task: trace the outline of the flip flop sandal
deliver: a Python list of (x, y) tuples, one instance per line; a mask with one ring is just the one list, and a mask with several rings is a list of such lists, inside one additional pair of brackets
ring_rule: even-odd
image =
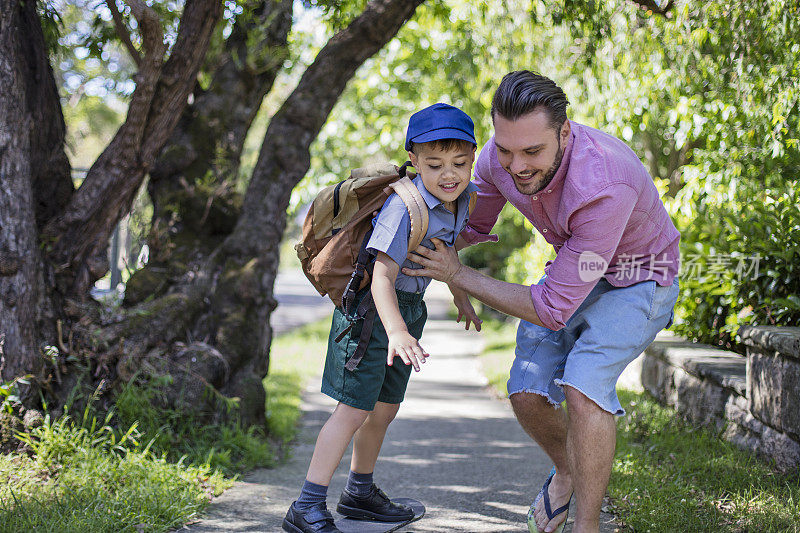
[(527, 516), (527, 524), (530, 533), (545, 533), (544, 529), (538, 529), (534, 515), (535, 507), (542, 498), (544, 499), (545, 511), (549, 521), (561, 513), (566, 513), (565, 520), (551, 533), (562, 533), (567, 521), (568, 513), (572, 497), (570, 495), (570, 500), (564, 505), (552, 512), (548, 490), (553, 477), (557, 473), (554, 466), (552, 471), (529, 509)]

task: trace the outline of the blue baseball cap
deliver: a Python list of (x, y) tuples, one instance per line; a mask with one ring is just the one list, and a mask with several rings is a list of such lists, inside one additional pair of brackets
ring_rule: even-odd
[(477, 145), (474, 135), (474, 123), (468, 115), (456, 107), (443, 103), (437, 103), (413, 114), (409, 121), (405, 144), (405, 150), (410, 151), (412, 142), (417, 143), (429, 142), (444, 139), (461, 139)]

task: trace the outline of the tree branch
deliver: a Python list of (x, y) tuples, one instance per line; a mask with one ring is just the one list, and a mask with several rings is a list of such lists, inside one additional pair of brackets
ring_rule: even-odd
[(142, 57), (136, 49), (131, 40), (130, 34), (118, 9), (115, 0), (107, 0), (106, 4), (110, 10), (115, 27), (118, 36), (139, 68), (141, 66), (143, 61)]
[(221, 0), (187, 0), (184, 13), (180, 20), (176, 41), (164, 66), (161, 77), (159, 91), (154, 100), (145, 132), (141, 155), (142, 159), (149, 165), (153, 163), (174, 129), (186, 105), (188, 96), (196, 84), (196, 78), (209, 46), (213, 30), (221, 14)]
[[(44, 230), (44, 235), (56, 241), (50, 254), (51, 260), (65, 272), (69, 289), (79, 299), (87, 297), (89, 286), (107, 270), (105, 255), (108, 239), (115, 225), (130, 208), (132, 201), (157, 153), (169, 137), (185, 106), (209, 43), (211, 34), (221, 13), (221, 0), (186, 0), (178, 41), (173, 49), (180, 56), (180, 63), (174, 60), (168, 77), (163, 63), (166, 46), (161, 35), (160, 21), (151, 19), (155, 12), (140, 0), (127, 0), (142, 29), (145, 54), (126, 119), (111, 142), (91, 167), (82, 185), (74, 195), (63, 213), (49, 222)], [(186, 53), (188, 35), (192, 36), (192, 53)]]
[(157, 13), (142, 0), (125, 0), (131, 10), (131, 12), (136, 19), (141, 29), (142, 42), (142, 46), (145, 51), (145, 56), (161, 53), (162, 57), (166, 49), (162, 30), (160, 20)]
[[(221, 180), (237, 175), (244, 141), (264, 97), (271, 88), (287, 54), (287, 38), (292, 22), (293, 0), (254, 0), (245, 5), (245, 13), (238, 17), (221, 53), (209, 87), (200, 94), (196, 94), (193, 104), (187, 107), (166, 146), (150, 170), (149, 190), (154, 206), (154, 221), (163, 216), (170, 220), (173, 214), (169, 209), (162, 213), (164, 195), (171, 196), (173, 188), (180, 186), (176, 178), (183, 177), (190, 183), (203, 176), (212, 168), (214, 177)], [(253, 46), (253, 36), (259, 38)]]
[[(258, 256), (270, 253), (261, 246), (269, 246), (270, 234), (282, 231), (286, 216), (281, 215), (287, 206), (291, 191), (307, 172), (310, 164), (309, 148), (327, 119), (335, 103), (358, 68), (392, 39), (424, 0), (371, 0), (360, 15), (345, 28), (330, 39), (303, 74), (298, 85), (271, 120), (245, 198), (242, 215), (235, 231), (226, 244), (234, 248), (239, 246), (256, 247), (246, 252)], [(275, 211), (264, 206), (276, 206)]]

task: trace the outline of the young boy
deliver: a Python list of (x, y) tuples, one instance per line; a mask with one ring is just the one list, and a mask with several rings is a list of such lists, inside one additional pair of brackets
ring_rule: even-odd
[[(337, 506), (338, 512), (348, 517), (393, 522), (408, 520), (414, 516), (412, 508), (391, 501), (373, 482), (373, 472), (386, 431), (403, 400), (411, 369), (419, 371), (429, 354), (418, 344), (427, 316), (422, 296), (431, 278), (405, 276), (400, 271), (401, 266), (411, 268), (418, 266), (407, 259), (410, 230), (410, 217), (402, 200), (396, 194), (389, 197), (373, 223), (374, 229), (367, 246), (377, 253), (372, 278), (371, 291), (380, 320), (376, 320), (366, 353), (353, 372), (344, 367), (357, 345), (360, 334), (360, 322), (339, 341), (334, 341), (349, 323), (339, 308), (334, 311), (321, 391), (340, 402), (320, 432), (300, 496), (290, 507), (283, 522), (283, 530), (290, 532), (334, 533), (339, 531), (326, 507), (327, 487), (351, 439), (353, 444), (349, 479)], [(439, 103), (415, 113), (409, 120), (405, 148), (418, 175), (413, 181), (424, 199), (429, 213), (429, 225), (423, 244), (433, 249), (430, 239), (435, 236), (451, 246), (467, 222), (469, 195), (476, 187), (470, 181), (476, 147), (473, 120), (458, 108)]]

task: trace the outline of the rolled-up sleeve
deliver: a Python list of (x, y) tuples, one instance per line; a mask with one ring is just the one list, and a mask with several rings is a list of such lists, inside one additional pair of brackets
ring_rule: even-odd
[(468, 244), (476, 244), (487, 241), (498, 242), (498, 235), (489, 233), (496, 223), (500, 212), (507, 201), (491, 180), (490, 160), (491, 156), (491, 151), (495, 149), (493, 140), (490, 140), (482, 149), (476, 163), (474, 183), (477, 187), (477, 202), (466, 226), (460, 235)]
[[(546, 269), (546, 277), (542, 283), (531, 286), (531, 296), (536, 313), (544, 326), (552, 330), (558, 330), (562, 328), (595, 286), (613, 257), (639, 195), (630, 185), (616, 184), (608, 187), (570, 215), (569, 222), (571, 235), (559, 250), (555, 259)], [(590, 263), (605, 265), (600, 271), (586, 269)]]

